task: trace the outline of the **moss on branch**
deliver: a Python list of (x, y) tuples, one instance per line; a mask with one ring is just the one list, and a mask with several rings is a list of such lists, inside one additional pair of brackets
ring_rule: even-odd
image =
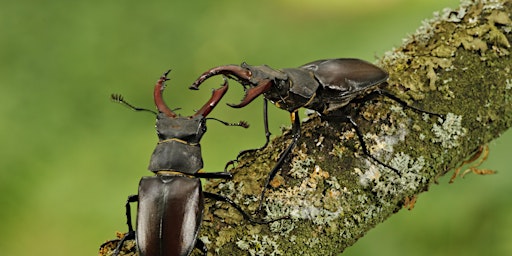
[[(353, 244), (368, 231), (401, 209), (410, 206), (418, 194), (427, 190), (441, 176), (454, 169), (479, 148), (500, 135), (512, 125), (512, 83), (510, 47), (512, 26), (510, 18), (512, 1), (464, 1), (458, 9), (444, 11), (425, 23), (398, 48), (387, 53), (377, 62), (390, 73), (388, 90), (416, 107), (445, 115), (444, 119), (415, 112), (385, 98), (378, 98), (363, 104), (353, 104), (349, 113), (359, 125), (371, 154), (402, 172), (400, 176), (366, 157), (362, 152), (353, 128), (345, 123), (323, 120), (317, 116), (311, 116), (301, 125), (302, 135), (296, 147), (268, 190), (262, 216), (270, 219), (291, 215), (291, 219), (274, 222), (268, 225), (255, 225), (248, 222), (232, 207), (225, 203), (208, 200), (200, 236), (208, 248), (211, 255), (336, 255)], [(242, 156), (236, 168), (230, 170), (235, 174), (232, 181), (210, 181), (204, 190), (224, 195), (234, 200), (248, 212), (256, 212), (263, 183), (276, 160), (291, 140), (290, 131), (285, 131), (283, 135), (275, 138), (266, 149)]]

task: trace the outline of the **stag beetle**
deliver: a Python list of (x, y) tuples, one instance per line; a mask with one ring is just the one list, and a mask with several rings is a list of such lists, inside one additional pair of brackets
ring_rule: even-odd
[[(262, 191), (260, 199), (260, 210), (265, 191), (269, 184), (280, 168), (300, 137), (300, 124), (298, 109), (302, 107), (316, 111), (323, 117), (336, 116), (342, 121), (350, 123), (354, 127), (364, 154), (376, 162), (392, 170), (400, 176), (400, 171), (383, 162), (370, 154), (357, 123), (348, 114), (347, 107), (349, 103), (366, 101), (368, 97), (384, 96), (418, 112), (441, 116), (441, 115), (422, 110), (409, 105), (404, 101), (379, 87), (387, 84), (388, 75), (386, 71), (368, 62), (359, 59), (349, 58), (315, 60), (296, 68), (287, 68), (279, 70), (273, 69), (266, 65), (252, 66), (244, 62), (240, 65), (228, 65), (215, 67), (203, 73), (189, 88), (196, 90), (208, 78), (220, 74), (236, 80), (243, 85), (246, 92), (245, 96), (239, 104), (227, 104), (235, 108), (244, 107), (260, 95), (264, 95), (264, 121), (266, 141), (262, 148), (268, 146), (270, 134), (268, 127), (267, 101), (271, 101), (276, 106), (291, 113), (292, 125), (292, 142), (282, 154), (274, 167), (270, 172)], [(250, 150), (240, 152), (239, 156), (244, 153)]]
[[(140, 181), (137, 195), (129, 196), (125, 206), (127, 219), (128, 231), (120, 241), (113, 255), (118, 255), (123, 244), (126, 240), (135, 238), (139, 254), (143, 256), (182, 256), (189, 255), (195, 247), (200, 249), (206, 254), (207, 249), (203, 243), (197, 238), (203, 215), (204, 197), (227, 202), (239, 211), (250, 222), (264, 224), (271, 221), (259, 221), (253, 219), (231, 200), (220, 195), (202, 191), (201, 178), (231, 179), (233, 174), (226, 172), (205, 173), (201, 171), (203, 164), (200, 141), (206, 130), (206, 116), (210, 113), (226, 92), (228, 88), (227, 78), (222, 87), (213, 91), (213, 95), (207, 103), (192, 116), (185, 117), (176, 115), (163, 101), (162, 95), (169, 70), (160, 77), (154, 88), (154, 99), (158, 112), (133, 106), (127, 102), (119, 95), (112, 95), (112, 99), (127, 106), (136, 111), (148, 111), (157, 115), (156, 128), (159, 141), (151, 157), (148, 169), (153, 172), (156, 176), (143, 177)], [(132, 226), (130, 203), (138, 202), (137, 218), (135, 232)], [(245, 122), (231, 124), (209, 117), (226, 125), (249, 127)]]

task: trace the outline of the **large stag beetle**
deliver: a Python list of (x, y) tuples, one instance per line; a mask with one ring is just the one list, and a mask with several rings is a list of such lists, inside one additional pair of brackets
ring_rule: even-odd
[(252, 66), (245, 63), (239, 65), (227, 65), (212, 68), (201, 75), (189, 88), (196, 89), (207, 79), (213, 76), (221, 74), (236, 80), (244, 86), (247, 94), (239, 104), (228, 104), (232, 107), (237, 108), (244, 107), (260, 95), (264, 95), (264, 121), (266, 136), (266, 141), (262, 149), (268, 144), (270, 133), (268, 129), (267, 101), (271, 101), (276, 106), (291, 113), (292, 125), (292, 142), (283, 153), (269, 174), (261, 194), (260, 208), (263, 200), (265, 191), (269, 184), (280, 168), (300, 137), (300, 124), (298, 109), (304, 107), (315, 111), (324, 116), (335, 116), (352, 125), (356, 132), (364, 154), (376, 162), (400, 174), (400, 171), (383, 162), (370, 154), (357, 123), (352, 119), (347, 110), (349, 103), (356, 102), (361, 102), (370, 97), (381, 95), (391, 99), (418, 112), (439, 115), (410, 106), (404, 101), (381, 88), (386, 83), (388, 76), (386, 71), (368, 62), (359, 59), (347, 58), (338, 58), (313, 61), (296, 68), (286, 68), (279, 70), (273, 69), (266, 65)]
[[(148, 169), (153, 172), (156, 176), (143, 177), (140, 181), (137, 195), (129, 196), (125, 206), (127, 219), (128, 231), (123, 238), (119, 240), (114, 255), (118, 255), (123, 244), (126, 240), (135, 238), (138, 252), (142, 256), (184, 256), (189, 255), (195, 247), (200, 249), (206, 254), (207, 249), (198, 237), (203, 215), (204, 197), (211, 198), (229, 203), (241, 213), (250, 222), (262, 224), (271, 221), (259, 221), (253, 219), (231, 200), (220, 195), (203, 191), (200, 178), (231, 179), (233, 174), (226, 172), (216, 172), (212, 173), (202, 172), (203, 164), (200, 141), (206, 131), (206, 117), (213, 109), (224, 95), (228, 88), (227, 79), (220, 89), (214, 90), (211, 98), (193, 116), (180, 116), (174, 113), (164, 102), (162, 95), (169, 70), (157, 82), (154, 89), (154, 100), (158, 113), (151, 110), (135, 107), (128, 103), (119, 95), (112, 95), (112, 99), (129, 107), (134, 110), (151, 112), (157, 115), (156, 128), (159, 140), (152, 155)], [(132, 224), (130, 203), (138, 201), (136, 227), (134, 231)], [(245, 122), (231, 124), (214, 119), (228, 125), (247, 127)]]

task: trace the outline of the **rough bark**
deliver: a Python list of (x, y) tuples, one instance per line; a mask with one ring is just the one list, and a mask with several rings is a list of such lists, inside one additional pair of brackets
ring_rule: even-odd
[[(367, 102), (350, 105), (350, 115), (355, 119), (364, 135), (364, 139), (372, 155), (399, 170), (401, 175), (373, 161), (363, 154), (353, 127), (345, 123), (323, 120), (317, 116), (310, 116), (301, 126), (302, 132), (299, 142), (267, 192), (263, 212), (258, 216), (272, 219), (287, 215), (292, 218), (265, 225), (250, 224), (229, 204), (209, 200), (206, 205), (203, 224), (200, 236), (213, 255), (336, 255), (353, 244), (369, 230), (403, 208), (411, 205), (418, 194), (427, 190), (439, 177), (456, 168), (481, 147), (504, 132), (512, 123), (512, 83), (510, 47), (512, 24), (510, 17), (512, 1), (482, 1), (464, 1), (457, 10), (446, 10), (425, 23), (398, 48), (386, 53), (377, 63), (390, 73), (387, 90), (416, 107), (444, 115), (444, 119), (415, 112), (385, 98), (377, 98)], [(260, 192), (268, 173), (281, 153), (291, 141), (290, 131), (286, 131), (263, 150), (243, 155), (233, 172), (235, 178), (231, 181), (208, 182), (205, 191), (219, 193), (233, 199), (248, 212), (256, 212)]]

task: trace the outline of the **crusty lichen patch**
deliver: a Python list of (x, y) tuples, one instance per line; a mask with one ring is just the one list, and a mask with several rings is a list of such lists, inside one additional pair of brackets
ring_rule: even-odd
[(389, 83), (406, 87), (411, 89), (409, 96), (416, 100), (423, 99), (423, 93), (436, 90), (441, 91), (446, 99), (453, 98), (455, 93), (450, 88), (456, 85), (456, 79), (446, 80), (439, 83), (438, 70), (449, 70), (454, 68), (453, 61), (459, 48), (477, 53), (485, 58), (494, 55), (509, 56), (510, 43), (506, 35), (512, 28), (512, 22), (504, 5), (505, 1), (489, 1), (463, 1), (459, 8), (454, 10), (448, 9), (435, 13), (433, 18), (423, 22), (422, 26), (413, 34), (404, 40), (403, 46), (392, 51), (387, 52), (380, 62), (386, 69), (391, 70)]
[(439, 124), (433, 124), (432, 131), (436, 137), (431, 140), (435, 143), (440, 143), (445, 148), (451, 148), (456, 147), (460, 145), (460, 139), (466, 135), (466, 128), (462, 127), (461, 122), (463, 116), (452, 114), (454, 113), (447, 113), (445, 120), (439, 118)]

